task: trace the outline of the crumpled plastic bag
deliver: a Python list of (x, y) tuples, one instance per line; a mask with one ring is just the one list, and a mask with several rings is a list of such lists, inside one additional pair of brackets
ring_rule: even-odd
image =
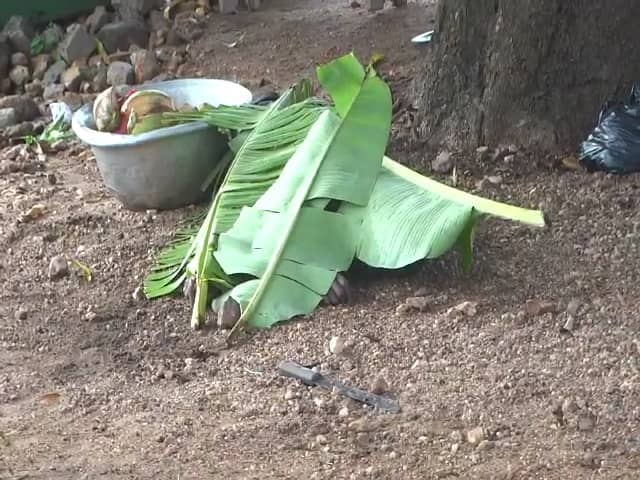
[(592, 132), (580, 146), (579, 161), (588, 171), (604, 171), (619, 174), (626, 174), (640, 171), (640, 83), (636, 83), (633, 87), (626, 103), (620, 103), (606, 102), (599, 115), (597, 124)]

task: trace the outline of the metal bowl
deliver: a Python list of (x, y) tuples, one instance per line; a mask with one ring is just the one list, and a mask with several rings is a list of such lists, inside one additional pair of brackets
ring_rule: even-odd
[[(72, 128), (79, 139), (90, 146), (96, 158), (99, 171), (106, 186), (127, 209), (134, 210), (156, 209), (161, 210), (174, 209), (201, 202), (208, 196), (201, 189), (201, 184), (227, 149), (226, 139), (215, 129), (202, 122), (197, 122), (164, 128), (137, 135), (123, 135), (96, 131), (92, 113), (92, 104), (86, 104), (73, 115)], [(180, 79), (170, 81), (146, 84), (134, 87), (139, 90), (154, 89), (163, 91), (170, 95), (178, 105), (186, 103), (193, 106), (199, 106), (205, 102), (214, 106), (222, 104), (231, 106), (251, 103), (252, 93), (240, 85), (229, 81), (213, 79)]]

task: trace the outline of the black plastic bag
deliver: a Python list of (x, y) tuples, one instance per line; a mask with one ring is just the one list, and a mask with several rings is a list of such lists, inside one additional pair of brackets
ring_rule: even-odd
[(589, 171), (603, 171), (620, 174), (632, 173), (640, 171), (640, 83), (636, 83), (632, 89), (627, 104), (607, 102), (601, 111), (598, 118), (598, 123), (586, 140), (581, 144), (579, 158), (581, 164)]

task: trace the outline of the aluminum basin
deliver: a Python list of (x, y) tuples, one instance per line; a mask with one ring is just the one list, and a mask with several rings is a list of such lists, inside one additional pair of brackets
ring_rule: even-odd
[[(200, 191), (202, 183), (227, 149), (226, 139), (215, 129), (201, 122), (197, 122), (164, 128), (137, 135), (125, 135), (102, 132), (95, 129), (92, 112), (92, 104), (86, 104), (73, 115), (72, 128), (79, 139), (90, 146), (95, 156), (100, 173), (106, 186), (125, 207), (131, 210), (157, 209), (162, 210), (173, 209), (202, 202), (209, 193)], [(138, 90), (155, 89), (163, 91), (170, 95), (178, 105), (186, 103), (197, 107), (206, 102), (214, 106), (249, 104), (253, 98), (251, 92), (237, 83), (214, 79), (180, 79), (136, 86)]]

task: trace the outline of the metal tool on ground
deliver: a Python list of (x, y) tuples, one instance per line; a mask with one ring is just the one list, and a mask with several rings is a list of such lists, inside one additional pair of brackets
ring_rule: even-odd
[(335, 391), (341, 395), (366, 404), (371, 406), (378, 410), (390, 413), (400, 413), (400, 404), (395, 400), (363, 390), (345, 385), (309, 368), (304, 367), (293, 361), (286, 360), (279, 365), (278, 370), (281, 375), (299, 380), (308, 385), (320, 387), (330, 391)]

